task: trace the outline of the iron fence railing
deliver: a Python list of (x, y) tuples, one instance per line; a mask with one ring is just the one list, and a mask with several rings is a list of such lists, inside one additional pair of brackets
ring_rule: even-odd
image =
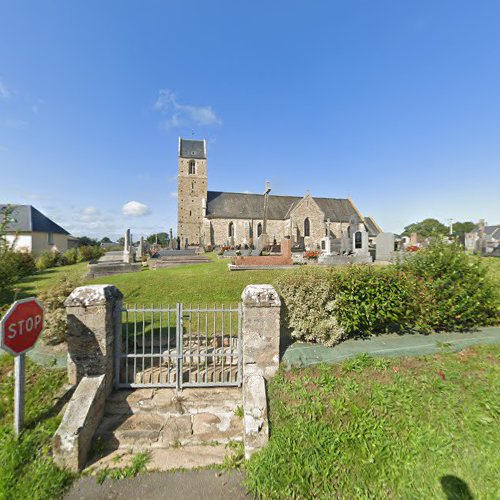
[(214, 386), (241, 386), (241, 305), (231, 306), (188, 306), (179, 303), (174, 306), (169, 305), (163, 307), (127, 305), (122, 308), (121, 328), (117, 328), (115, 359), (115, 387), (120, 388), (153, 387), (174, 387), (178, 389), (185, 387)]

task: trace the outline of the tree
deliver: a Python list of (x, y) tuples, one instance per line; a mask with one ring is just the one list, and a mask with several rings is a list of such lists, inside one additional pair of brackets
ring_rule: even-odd
[(125, 240), (125, 238), (124, 237), (120, 237), (117, 241), (118, 245), (123, 246), (124, 246)]
[(146, 238), (147, 241), (152, 244), (157, 242), (158, 244), (163, 245), (168, 245), (170, 240), (169, 239), (169, 234), (165, 232), (160, 232), (162, 233), (157, 233), (150, 235)]
[(472, 222), (469, 221), (465, 222), (457, 222), (453, 223), (453, 234), (457, 236), (461, 239), (465, 238), (465, 234), (471, 232), (475, 229), (476, 225)]
[(423, 221), (411, 224), (405, 227), (402, 235), (406, 236), (410, 236), (412, 233), (416, 233), (420, 236), (425, 237), (445, 235), (449, 234), (449, 229), (443, 224), (436, 219), (432, 218), (428, 218)]
[(106, 236), (101, 239), (100, 243), (112, 243), (111, 239), (110, 238)]
[(83, 236), (78, 238), (78, 246), (97, 246), (99, 245), (99, 241), (93, 238), (87, 237), (88, 236)]

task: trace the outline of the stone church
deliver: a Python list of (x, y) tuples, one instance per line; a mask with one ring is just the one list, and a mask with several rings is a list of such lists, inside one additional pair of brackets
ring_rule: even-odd
[(264, 214), (267, 210), (266, 232), (270, 241), (280, 241), (285, 237), (291, 237), (293, 245), (305, 248), (319, 248), (320, 239), (327, 235), (337, 238), (348, 234), (353, 224), (367, 231), (370, 237), (376, 236), (381, 230), (374, 220), (361, 214), (351, 199), (327, 198), (314, 197), (307, 192), (303, 197), (225, 192), (209, 191), (207, 184), (207, 152), (205, 140), (190, 140), (179, 138), (178, 157), (178, 233), (182, 246), (191, 245), (215, 246), (230, 245), (253, 245), (264, 230)]

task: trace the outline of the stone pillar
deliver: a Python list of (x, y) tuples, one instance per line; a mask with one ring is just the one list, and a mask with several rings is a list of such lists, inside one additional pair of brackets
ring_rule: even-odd
[(257, 373), (268, 379), (274, 375), (278, 369), (280, 348), (280, 320), (281, 302), (277, 292), (272, 285), (248, 285), (242, 293), (243, 309), (242, 339), (243, 343), (243, 374), (252, 373)]
[(113, 285), (90, 285), (76, 288), (65, 301), (68, 322), (67, 333), (68, 357), (68, 379), (71, 384), (78, 384), (83, 377), (105, 375), (105, 389), (107, 394), (111, 391), (113, 379), (114, 347), (115, 335), (121, 328), (122, 293)]
[(242, 335), (243, 379), (244, 437), (245, 456), (248, 460), (253, 454), (267, 445), (269, 437), (268, 416), (266, 392), (266, 380), (273, 376), (277, 371), (279, 366), (280, 344), (280, 318), (281, 302), (275, 289), (270, 285), (248, 285), (242, 293), (243, 309)]

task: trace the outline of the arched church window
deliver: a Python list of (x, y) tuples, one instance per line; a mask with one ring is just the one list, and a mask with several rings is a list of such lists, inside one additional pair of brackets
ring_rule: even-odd
[(190, 160), (189, 165), (189, 173), (190, 175), (194, 175), (196, 172), (196, 164), (195, 160)]
[(230, 237), (234, 237), (234, 226), (233, 222), (231, 222), (229, 223), (228, 232), (228, 236)]
[(257, 236), (259, 237), (262, 233), (262, 223), (258, 223), (257, 230)]
[(310, 222), (308, 218), (307, 217), (304, 221), (304, 236), (306, 237), (310, 236)]

